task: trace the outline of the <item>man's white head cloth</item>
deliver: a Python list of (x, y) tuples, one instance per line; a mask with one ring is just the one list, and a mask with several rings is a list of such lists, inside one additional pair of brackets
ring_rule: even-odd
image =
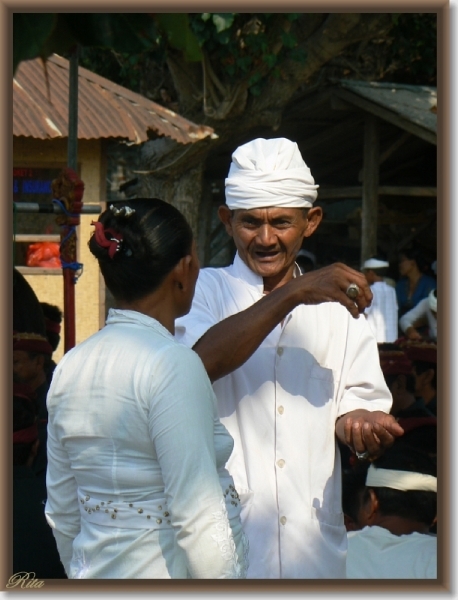
[(303, 159), (296, 143), (284, 138), (267, 139), (257, 138), (237, 148), (232, 155), (232, 161), (228, 175), (225, 181), (226, 191), (226, 204), (231, 209), (249, 209), (265, 207), (289, 207), (306, 208), (312, 206), (317, 197), (317, 187), (310, 171)]

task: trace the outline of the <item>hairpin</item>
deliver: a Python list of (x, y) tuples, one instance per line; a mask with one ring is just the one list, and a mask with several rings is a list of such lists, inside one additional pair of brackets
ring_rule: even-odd
[(110, 210), (114, 213), (115, 217), (119, 216), (123, 216), (128, 217), (134, 214), (135, 210), (128, 206), (124, 206), (119, 209), (114, 206), (115, 205), (110, 205)]

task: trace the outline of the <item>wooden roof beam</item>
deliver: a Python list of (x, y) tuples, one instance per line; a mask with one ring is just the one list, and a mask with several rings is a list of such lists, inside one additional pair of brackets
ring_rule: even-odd
[(437, 146), (437, 137), (436, 133), (430, 131), (408, 120), (388, 109), (384, 108), (377, 104), (359, 96), (347, 90), (341, 89), (337, 89), (333, 91), (341, 98), (380, 118), (385, 121), (389, 122), (402, 129), (409, 132), (426, 141)]

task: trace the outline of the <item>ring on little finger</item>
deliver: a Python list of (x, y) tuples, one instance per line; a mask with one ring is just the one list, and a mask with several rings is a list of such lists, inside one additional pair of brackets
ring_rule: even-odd
[(367, 451), (360, 453), (356, 451), (356, 455), (358, 459), (364, 461), (362, 460), (367, 460), (369, 457), (369, 452)]
[(357, 298), (359, 294), (360, 290), (359, 286), (354, 283), (352, 283), (347, 287), (346, 294), (349, 298), (353, 300)]

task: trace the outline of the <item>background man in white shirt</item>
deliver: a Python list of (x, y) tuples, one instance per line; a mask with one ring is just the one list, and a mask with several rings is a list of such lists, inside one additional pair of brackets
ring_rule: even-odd
[(437, 498), (436, 464), (432, 458), (408, 444), (396, 441), (384, 456), (370, 465), (363, 485), (358, 484), (358, 474), (350, 473), (344, 475), (344, 509), (347, 515), (348, 539), (347, 578), (358, 579), (422, 579), (437, 578), (437, 537), (428, 533), (436, 520)]
[(378, 343), (394, 342), (398, 337), (398, 307), (395, 289), (384, 281), (384, 276), (389, 265), (389, 263), (377, 257), (372, 257), (364, 262), (362, 270), (370, 286), (373, 297), (371, 306), (367, 307), (364, 313)]
[(419, 341), (423, 340), (425, 336), (421, 334), (418, 329), (420, 325), (424, 325), (426, 320), (428, 328), (428, 334), (429, 340), (437, 342), (437, 288), (429, 293), (428, 297), (423, 299), (414, 307), (400, 318), (399, 325), (409, 340), (414, 340)]
[[(335, 436), (358, 453), (376, 458), (403, 430), (389, 413), (392, 399), (380, 369), (376, 342), (364, 318), (358, 318), (371, 301), (371, 293), (363, 275), (340, 263), (301, 275), (294, 261), (305, 237), (312, 235), (322, 219), (322, 208), (312, 206), (318, 192), (312, 176), (294, 142), (283, 139), (257, 139), (238, 148), (232, 155), (232, 163), (226, 183), (226, 205), (220, 207), (219, 215), (238, 250), (233, 264), (221, 269), (201, 269), (190, 314), (176, 322), (176, 337), (199, 354), (215, 387), (220, 418), (234, 439), (234, 450), (227, 464), (241, 499), (243, 525), (250, 543), (248, 578), (345, 578), (346, 533), (342, 515), (340, 459)], [(345, 293), (352, 282), (360, 288), (353, 301)]]

